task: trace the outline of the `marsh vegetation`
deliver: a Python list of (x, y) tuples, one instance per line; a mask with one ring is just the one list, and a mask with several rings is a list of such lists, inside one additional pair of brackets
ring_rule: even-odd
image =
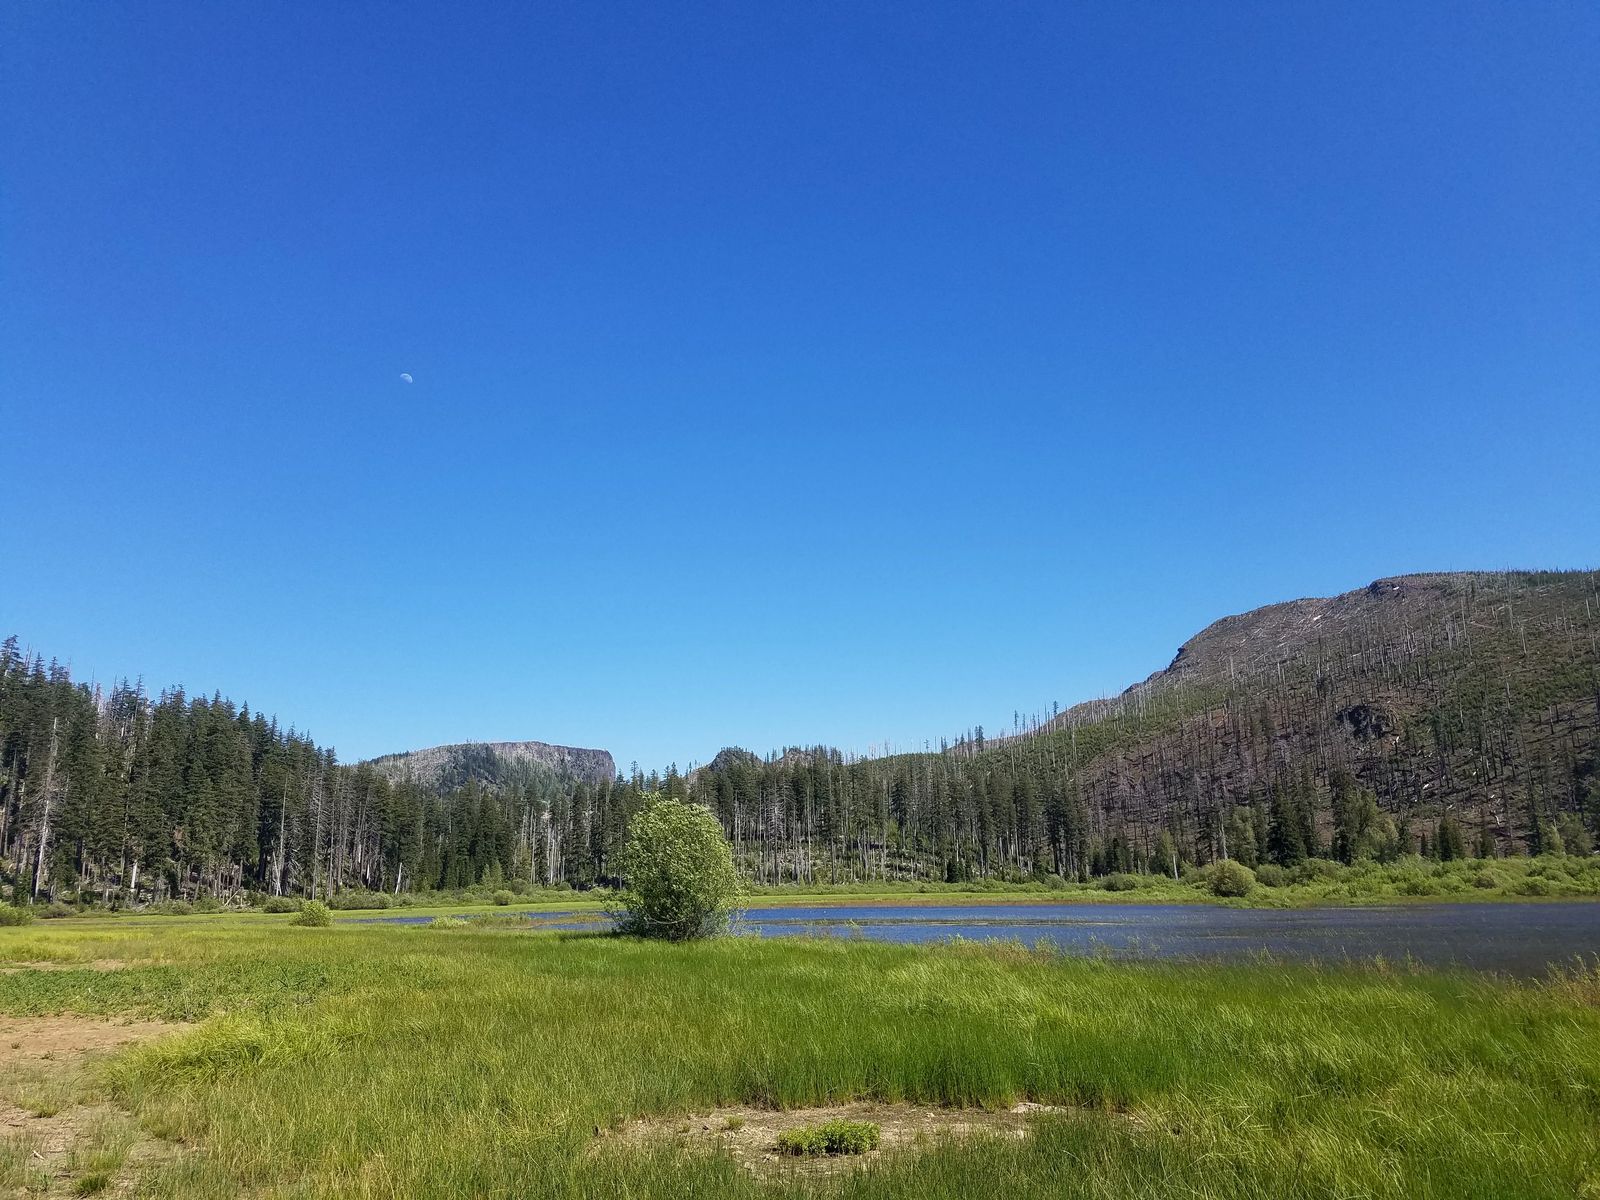
[[(390, 926), (287, 927), (282, 918), (224, 916), (139, 922), (84, 919), (0, 930), (0, 960), (57, 966), (0, 975), (0, 1013), (185, 1021), (182, 1031), (126, 1049), (86, 1071), (78, 1104), (108, 1104), (173, 1151), (118, 1169), (154, 1197), (705, 1195), (965, 1196), (998, 1188), (1017, 1196), (1572, 1196), (1600, 1185), (1600, 982), (1577, 970), (1535, 984), (1367, 967), (1132, 965), (1000, 947), (910, 947), (850, 941), (720, 939), (685, 944), (517, 931), (496, 923), (432, 930)], [(852, 1101), (999, 1112), (1028, 1101), (1060, 1107), (1026, 1117), (1031, 1137), (930, 1138), (842, 1176), (758, 1177), (718, 1150), (607, 1137), (639, 1119), (688, 1120), (715, 1110), (784, 1111)]]

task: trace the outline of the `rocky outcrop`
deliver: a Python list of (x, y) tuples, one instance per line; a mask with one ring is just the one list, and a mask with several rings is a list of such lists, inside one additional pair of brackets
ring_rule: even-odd
[(609, 751), (556, 745), (534, 741), (453, 744), (383, 756), (370, 760), (369, 765), (394, 782), (411, 781), (435, 791), (449, 791), (471, 780), (489, 786), (518, 782), (532, 774), (549, 771), (562, 778), (596, 783), (616, 776), (615, 762)]

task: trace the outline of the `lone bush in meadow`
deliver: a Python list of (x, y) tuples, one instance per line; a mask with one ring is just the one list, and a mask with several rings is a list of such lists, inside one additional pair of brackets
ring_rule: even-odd
[(297, 926), (322, 928), (331, 926), (332, 922), (331, 914), (327, 905), (320, 901), (312, 900), (306, 902), (301, 908), (298, 915), (291, 919), (289, 924)]
[(1221, 897), (1242, 897), (1248, 895), (1256, 884), (1256, 874), (1236, 860), (1224, 859), (1214, 863), (1210, 878), (1210, 887), (1214, 895)]
[(267, 913), (278, 914), (298, 911), (300, 905), (298, 901), (290, 897), (278, 895), (266, 898), (262, 906), (263, 911)]
[(30, 923), (34, 918), (33, 914), (29, 908), (0, 902), (0, 927), (15, 926), (21, 926)]
[(508, 906), (514, 903), (516, 898), (515, 893), (507, 889), (501, 889), (494, 892), (492, 898), (493, 903), (497, 906)]
[(655, 795), (633, 817), (619, 864), (625, 885), (614, 901), (613, 911), (622, 932), (677, 941), (712, 935), (724, 924), (739, 889), (731, 847), (718, 821), (709, 808)]

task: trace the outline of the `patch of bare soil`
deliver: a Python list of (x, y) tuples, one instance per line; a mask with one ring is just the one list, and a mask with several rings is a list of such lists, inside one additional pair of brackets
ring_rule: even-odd
[[(780, 1111), (743, 1107), (719, 1108), (708, 1114), (686, 1117), (640, 1119), (615, 1130), (597, 1131), (596, 1145), (640, 1149), (667, 1144), (725, 1152), (747, 1170), (762, 1176), (792, 1170), (826, 1173), (849, 1169), (891, 1155), (938, 1145), (941, 1141), (987, 1135), (1018, 1139), (1029, 1136), (1032, 1116), (1070, 1112), (1067, 1108), (1026, 1102), (1005, 1110), (944, 1108), (899, 1104), (854, 1103), (845, 1105)], [(836, 1118), (877, 1123), (881, 1129), (879, 1149), (857, 1155), (799, 1157), (778, 1152), (777, 1136), (785, 1130), (814, 1125)]]
[(96, 1189), (112, 1195), (132, 1194), (134, 1167), (175, 1152), (175, 1147), (140, 1132), (129, 1115), (98, 1096), (84, 1068), (91, 1057), (182, 1029), (181, 1024), (153, 1021), (123, 1021), (70, 1016), (28, 1017), (0, 1015), (0, 1195), (11, 1185), (32, 1195), (65, 1196), (82, 1183), (98, 1178)]
[(100, 1019), (71, 1016), (23, 1017), (0, 1014), (0, 1072), (20, 1059), (71, 1059), (96, 1051), (106, 1051), (182, 1029), (183, 1025), (171, 1022)]

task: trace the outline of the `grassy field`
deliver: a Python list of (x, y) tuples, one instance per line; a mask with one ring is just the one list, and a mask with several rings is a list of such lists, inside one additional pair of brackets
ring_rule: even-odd
[[(63, 1077), (26, 1080), (22, 1107), (102, 1113), (55, 1187), (90, 1192), (136, 1179), (139, 1194), (161, 1197), (923, 1196), (1600, 1196), (1600, 978), (1573, 976), (1534, 987), (1454, 976), (1272, 965), (1204, 966), (1061, 959), (1002, 946), (909, 947), (859, 942), (726, 940), (679, 946), (495, 928), (291, 927), (281, 918), (223, 916), (142, 921), (77, 919), (0, 930), (0, 962), (52, 964), (0, 972), (0, 1013), (161, 1018), (194, 1023)], [(924, 1152), (880, 1155), (860, 1171), (756, 1177), (720, 1155), (597, 1135), (632, 1120), (702, 1113), (721, 1105), (796, 1108), (859, 1099), (998, 1108), (1026, 1099), (1068, 1108), (1032, 1119), (1032, 1136), (931, 1144)], [(0, 1142), (0, 1189), (29, 1187), (25, 1126)], [(154, 1140), (169, 1152), (139, 1156), (128, 1147)]]

